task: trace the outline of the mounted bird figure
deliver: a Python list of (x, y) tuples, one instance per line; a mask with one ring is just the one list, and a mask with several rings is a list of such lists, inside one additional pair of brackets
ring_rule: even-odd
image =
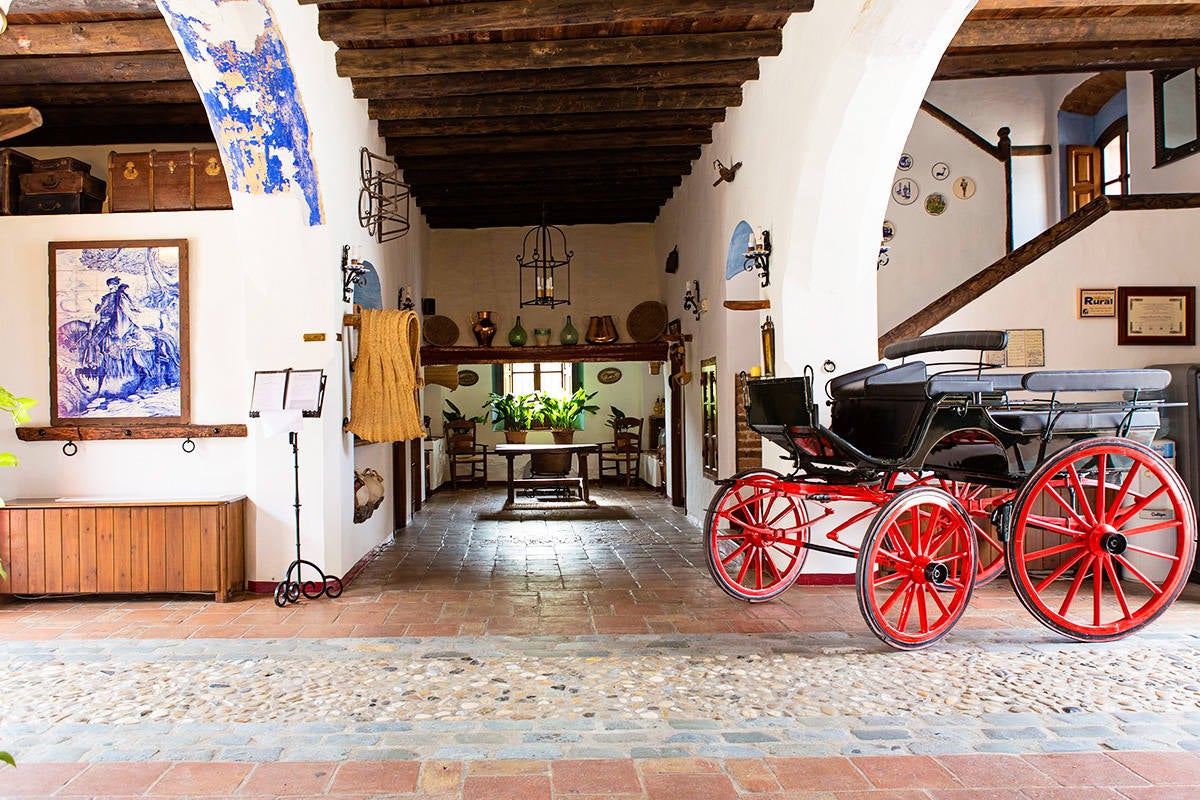
[(740, 161), (733, 164), (732, 167), (725, 167), (720, 160), (715, 160), (713, 163), (714, 168), (719, 172), (719, 178), (713, 184), (714, 188), (722, 182), (732, 182), (742, 165)]

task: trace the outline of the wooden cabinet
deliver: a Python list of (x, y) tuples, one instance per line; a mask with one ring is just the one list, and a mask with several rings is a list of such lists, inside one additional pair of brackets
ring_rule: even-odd
[(220, 603), (245, 587), (245, 497), (192, 501), (95, 501), (15, 500), (0, 509), (0, 557), (10, 576), (0, 581), (0, 594), (39, 595), (77, 594), (212, 593)]

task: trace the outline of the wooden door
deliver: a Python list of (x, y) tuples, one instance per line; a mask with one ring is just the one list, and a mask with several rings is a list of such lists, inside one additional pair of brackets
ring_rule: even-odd
[(411, 499), (411, 509), (414, 514), (422, 509), (422, 455), (423, 439), (417, 438), (408, 441)]
[(1101, 171), (1101, 151), (1098, 147), (1081, 145), (1067, 145), (1068, 173), (1067, 177), (1068, 195), (1068, 213), (1074, 213), (1085, 205), (1103, 194)]
[(405, 528), (407, 524), (408, 493), (407, 489), (408, 483), (406, 468), (408, 459), (407, 454), (407, 442), (398, 441), (393, 443), (392, 452), (392, 467), (393, 477), (392, 481), (393, 513), (394, 518), (393, 529)]
[(672, 506), (682, 508), (686, 506), (686, 487), (684, 463), (685, 448), (684, 443), (684, 417), (683, 388), (670, 379), (670, 449), (669, 459), (670, 467), (670, 493)]

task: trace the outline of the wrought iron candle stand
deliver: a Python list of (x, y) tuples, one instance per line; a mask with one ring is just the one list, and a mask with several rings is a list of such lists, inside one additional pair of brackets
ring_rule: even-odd
[(366, 281), (365, 277), (367, 270), (358, 259), (351, 259), (350, 255), (351, 249), (350, 245), (344, 245), (342, 249), (341, 268), (343, 279), (343, 302), (353, 302), (354, 285), (365, 285)]
[[(340, 578), (325, 574), (322, 569), (313, 562), (303, 559), (301, 555), (300, 524), (299, 466), (298, 455), (298, 432), (289, 432), (289, 441), (293, 449), (295, 484), (295, 500), (296, 558), (288, 567), (284, 580), (278, 584), (274, 592), (274, 603), (282, 609), (288, 603), (297, 603), (301, 595), (308, 599), (317, 599), (323, 595), (333, 598), (340, 596), (344, 588)], [(320, 577), (319, 581), (303, 581), (301, 573), (304, 566), (311, 567)]]
[(744, 259), (744, 269), (748, 271), (757, 269), (760, 274), (762, 288), (770, 285), (770, 257), (772, 249), (769, 231), (763, 230), (761, 238), (757, 239), (754, 249), (746, 251)]

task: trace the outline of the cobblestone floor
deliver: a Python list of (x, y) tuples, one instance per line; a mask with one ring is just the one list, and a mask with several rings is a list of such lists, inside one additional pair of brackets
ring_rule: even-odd
[(919, 653), (892, 652), (867, 632), (850, 587), (795, 587), (778, 602), (752, 607), (726, 598), (704, 572), (698, 532), (679, 514), (644, 491), (604, 490), (597, 520), (479, 519), (501, 504), (496, 492), (443, 493), (368, 566), (342, 597), (277, 610), (269, 598), (249, 597), (225, 605), (194, 599), (14, 601), (0, 606), (0, 743), (21, 765), (0, 771), (0, 797), (227, 797), (396, 796), (488, 798), (899, 798), (1193, 798), (1200, 785), (1200, 594), (1195, 586), (1149, 631), (1114, 644), (1067, 643), (1030, 619), (1002, 580), (978, 592), (964, 621), (941, 645)]

